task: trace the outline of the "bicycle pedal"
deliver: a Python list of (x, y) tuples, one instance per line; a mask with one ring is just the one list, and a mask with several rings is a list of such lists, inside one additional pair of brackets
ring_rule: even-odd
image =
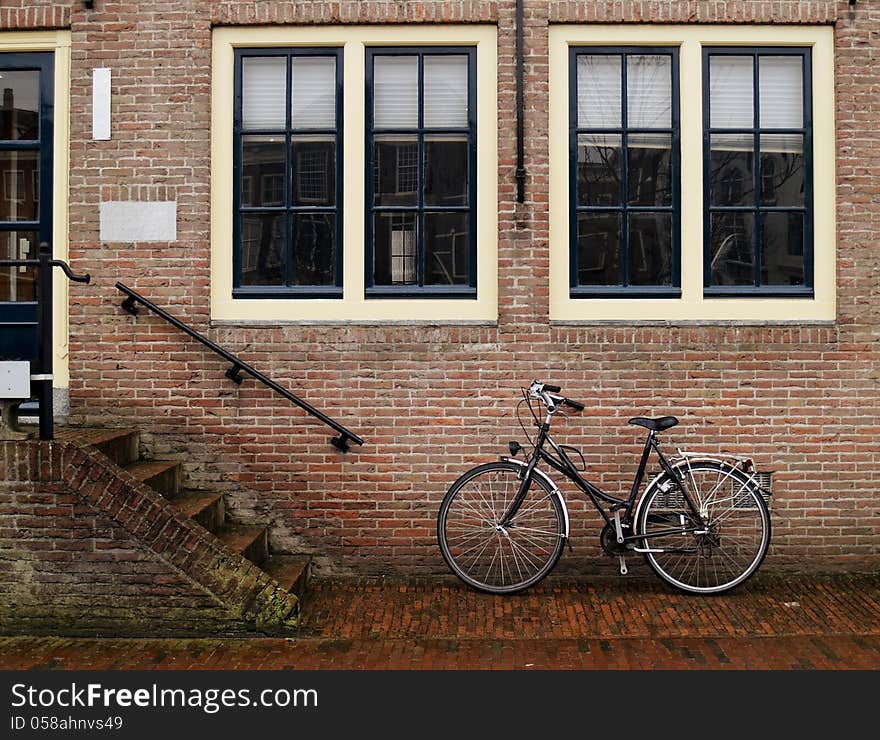
[(620, 575), (627, 575), (628, 571), (624, 555), (621, 554), (618, 556), (619, 560), (619, 569)]

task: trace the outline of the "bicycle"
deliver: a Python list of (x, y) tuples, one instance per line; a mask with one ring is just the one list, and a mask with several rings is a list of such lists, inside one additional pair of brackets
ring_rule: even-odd
[[(767, 553), (770, 539), (770, 517), (752, 460), (731, 455), (710, 456), (682, 451), (670, 459), (660, 450), (658, 434), (679, 424), (677, 417), (634, 417), (627, 422), (649, 430), (628, 498), (615, 498), (584, 478), (571, 458), (579, 454), (582, 470), (587, 471), (583, 455), (574, 447), (557, 444), (550, 435), (551, 420), (565, 408), (582, 412), (585, 404), (560, 396), (561, 387), (536, 381), (524, 390), (516, 415), (533, 449), (521, 459), (518, 454), (525, 448), (514, 440), (509, 443), (510, 456), (471, 468), (452, 484), (441, 503), (437, 520), (438, 543), (445, 562), (460, 580), (476, 590), (496, 594), (512, 594), (536, 585), (553, 570), (569, 540), (569, 516), (564, 497), (554, 480), (537, 465), (542, 461), (571, 481), (586, 495), (606, 522), (599, 537), (603, 552), (618, 558), (620, 575), (627, 575), (626, 553), (641, 553), (655, 573), (677, 589), (694, 594), (720, 594), (739, 586), (756, 572)], [(657, 454), (661, 468), (638, 497), (652, 450)], [(526, 403), (539, 433), (532, 441), (519, 414), (522, 403)], [(543, 423), (532, 406), (535, 400), (547, 408)]]

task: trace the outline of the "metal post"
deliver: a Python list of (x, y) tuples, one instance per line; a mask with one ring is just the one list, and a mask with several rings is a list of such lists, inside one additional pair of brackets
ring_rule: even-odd
[(54, 436), (53, 381), (53, 305), (51, 252), (48, 243), (41, 241), (38, 252), (38, 332), (39, 342), (37, 366), (37, 373), (32, 373), (32, 382), (36, 384), (39, 406), (39, 435), (41, 440), (52, 440)]

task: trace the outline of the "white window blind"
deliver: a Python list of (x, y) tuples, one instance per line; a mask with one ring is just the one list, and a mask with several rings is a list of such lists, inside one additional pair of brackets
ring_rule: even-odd
[(761, 128), (799, 128), (803, 126), (803, 77), (802, 58), (798, 56), (761, 56), (759, 60), (759, 111)]
[(242, 60), (242, 126), (246, 129), (276, 129), (285, 127), (286, 87), (286, 57), (249, 57)]
[(463, 55), (436, 55), (424, 57), (424, 126), (429, 127), (452, 127), (465, 128), (468, 124), (468, 57)]
[(754, 103), (753, 60), (752, 56), (711, 56), (710, 61), (710, 124), (712, 128), (752, 128), (754, 124)]
[(292, 84), (291, 119), (293, 128), (321, 128), (334, 129), (336, 125), (336, 60), (332, 57), (319, 57), (295, 57), (292, 61)]
[(629, 128), (672, 128), (672, 65), (670, 56), (660, 55), (632, 55), (627, 58), (627, 120)]
[(622, 66), (621, 57), (606, 55), (579, 55), (577, 62), (577, 92), (578, 126), (582, 128), (620, 127), (622, 123), (621, 101), (622, 91), (621, 72)]
[(374, 127), (379, 128), (416, 128), (418, 124), (418, 58), (414, 56), (375, 56), (374, 61)]

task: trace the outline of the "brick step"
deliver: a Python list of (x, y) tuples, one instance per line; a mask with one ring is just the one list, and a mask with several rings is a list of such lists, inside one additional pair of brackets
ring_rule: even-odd
[(180, 492), (180, 463), (171, 461), (138, 461), (124, 466), (126, 471), (167, 498), (173, 498)]
[(197, 491), (184, 491), (172, 499), (172, 503), (183, 513), (197, 522), (211, 532), (215, 532), (225, 524), (225, 504), (223, 494)]
[(271, 555), (263, 565), (262, 570), (272, 577), (287, 591), (301, 598), (306, 590), (311, 569), (311, 557), (305, 556)]
[(267, 535), (268, 531), (266, 527), (225, 524), (216, 531), (215, 535), (231, 549), (258, 566), (262, 566), (268, 556), (268, 540)]
[(138, 432), (124, 429), (109, 429), (74, 427), (63, 427), (56, 430), (56, 439), (95, 447), (107, 456), (118, 466), (125, 467), (139, 459), (139, 437)]

